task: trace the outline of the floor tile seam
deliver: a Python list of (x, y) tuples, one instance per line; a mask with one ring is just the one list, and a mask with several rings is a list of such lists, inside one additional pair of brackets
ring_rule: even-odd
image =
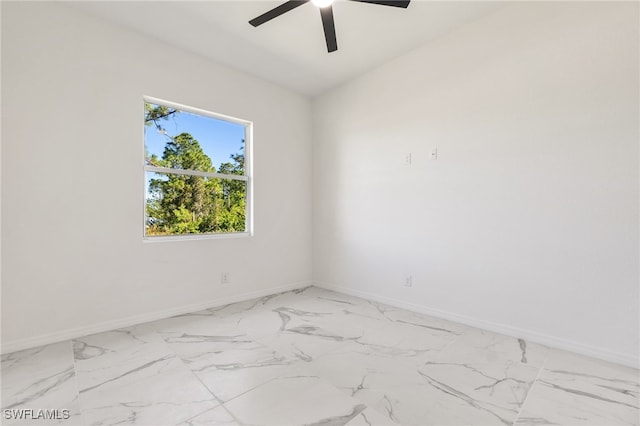
[[(433, 351), (437, 353), (441, 353), (453, 346), (464, 337), (467, 331), (466, 330), (458, 334), (456, 334), (454, 338), (453, 338), (441, 348)], [(420, 368), (424, 366), (423, 364)]]
[[(176, 358), (180, 360), (185, 367), (196, 379), (215, 399), (220, 404), (215, 407), (208, 409), (197, 415), (190, 418), (191, 419), (208, 411), (216, 408), (222, 406), (225, 411), (233, 418), (235, 422), (241, 425), (242, 423), (238, 418), (226, 405), (228, 403), (244, 395), (273, 381), (283, 377), (275, 377), (266, 381), (235, 396), (225, 401), (219, 398), (201, 379), (201, 378), (186, 365), (186, 361), (176, 352), (166, 340), (162, 333), (157, 328), (152, 326), (155, 332), (159, 335), (162, 340), (169, 348), (171, 352), (175, 354)], [(224, 317), (225, 318), (212, 316), (212, 318), (219, 319), (226, 319), (236, 317), (240, 318), (249, 311), (253, 311), (256, 309), (263, 309), (263, 307), (255, 307), (247, 311), (237, 312)], [(253, 339), (254, 341), (259, 343), (270, 349), (280, 353), (277, 349), (260, 342), (261, 339)]]
[[(355, 305), (349, 301), (338, 301), (326, 298), (322, 298), (322, 295), (317, 295), (311, 296), (303, 293), (298, 295), (301, 296), (308, 300), (316, 302), (325, 303), (331, 303), (337, 306), (340, 306), (339, 303), (349, 304), (353, 306), (359, 306), (359, 305)], [(358, 298), (357, 302), (367, 302), (365, 299)], [(335, 292), (341, 295), (345, 295), (345, 294)], [(365, 303), (359, 303), (361, 305), (365, 305)]]
[[(142, 382), (154, 379), (164, 374), (173, 373), (181, 371), (191, 375), (198, 383), (202, 383), (199, 379), (180, 357), (175, 354), (173, 350), (169, 349), (168, 355), (172, 355), (168, 359), (171, 363), (175, 359), (176, 363), (171, 367), (169, 363), (169, 368), (148, 376), (136, 378), (132, 383), (119, 383), (106, 388), (109, 390), (113, 390), (118, 389)], [(85, 409), (81, 403), (82, 395), (86, 393), (80, 390), (79, 382), (78, 385), (78, 401), (82, 413), (84, 413)], [(218, 404), (216, 407), (223, 403), (213, 395)], [(212, 392), (204, 385), (205, 390), (210, 393)], [(85, 424), (83, 414), (83, 425)], [(82, 373), (87, 373), (86, 371), (82, 371)], [(93, 392), (89, 391), (89, 395)], [(101, 386), (105, 383), (103, 383), (98, 386)], [(75, 365), (75, 358), (74, 363)]]
[(238, 425), (243, 425), (243, 424), (235, 414), (223, 403), (221, 405), (222, 407), (231, 417)]
[(74, 372), (74, 376), (75, 388), (76, 392), (77, 406), (79, 411), (80, 419), (80, 424), (85, 426), (84, 417), (84, 410), (80, 395), (80, 389), (78, 377), (78, 373), (79, 371), (77, 367), (77, 361), (75, 357), (74, 346), (74, 339), (70, 339), (69, 341), (71, 349), (71, 354)]
[(180, 361), (181, 364), (193, 375), (199, 380), (199, 378), (195, 374), (191, 368), (187, 365), (187, 361), (179, 354), (177, 350), (174, 349), (173, 345), (168, 342), (162, 332), (161, 332), (154, 328), (154, 332), (158, 335), (169, 353), (174, 355), (175, 358)]
[[(268, 307), (260, 306), (255, 305), (249, 309), (222, 316), (216, 315), (214, 314), (206, 317), (217, 320), (223, 320), (232, 319), (235, 317), (240, 317), (245, 314), (249, 312), (260, 311), (260, 310), (269, 311), (273, 311), (275, 310)], [(315, 301), (315, 297), (308, 296), (303, 293), (294, 293), (290, 290), (285, 292), (277, 293), (272, 294), (277, 295), (285, 294), (289, 293), (294, 294), (298, 297), (302, 297), (310, 301)], [(162, 320), (157, 320), (144, 323), (151, 326), (155, 332), (161, 336), (165, 342), (162, 331), (153, 325), (156, 322)], [(256, 302), (263, 298), (255, 298)], [(253, 299), (249, 299), (246, 301), (255, 300)], [(174, 317), (168, 317), (167, 320)], [(236, 303), (241, 303), (245, 301), (243, 301)]]
[[(374, 303), (378, 304), (378, 302), (371, 301), (367, 299), (360, 297), (351, 295), (337, 291), (322, 289), (324, 288), (318, 287), (312, 286), (312, 287), (331, 293), (340, 294), (338, 295), (346, 296), (351, 299), (357, 299), (358, 302), (363, 302), (362, 305), (371, 304), (369, 303)], [(303, 291), (302, 295), (309, 299), (314, 300), (319, 298), (319, 296), (318, 295), (314, 296), (309, 296), (305, 294)], [(323, 299), (331, 302), (332, 300), (327, 299)], [(333, 301), (335, 303), (339, 303), (334, 301)]]
[[(267, 343), (264, 342), (265, 339), (273, 337), (278, 338), (278, 335), (264, 335), (266, 336), (261, 336), (255, 339), (256, 341), (277, 352), (280, 353), (278, 349), (273, 347)], [(293, 293), (298, 297), (305, 299), (312, 302), (317, 302), (317, 297), (308, 296), (303, 292), (301, 293)], [(318, 357), (321, 357), (340, 350), (341, 348), (338, 347), (330, 350), (323, 354)], [(332, 317), (336, 313), (331, 313)], [(271, 311), (275, 311), (275, 309), (271, 309)], [(283, 330), (281, 331), (285, 332), (288, 330)], [(317, 358), (312, 358), (315, 359)]]
[[(333, 387), (344, 393), (348, 394), (347, 389), (353, 390), (353, 388), (343, 387), (338, 386), (334, 381), (328, 378), (318, 369), (311, 366), (309, 368), (311, 372), (316, 373), (318, 378), (327, 383)], [(369, 390), (382, 391), (389, 387), (396, 388), (400, 388), (406, 385), (404, 384), (395, 383), (384, 387), (367, 387), (363, 389)], [(367, 373), (362, 379), (369, 377), (373, 374)], [(406, 373), (402, 371), (402, 378), (407, 378)], [(421, 368), (418, 364), (415, 367), (416, 372)], [(380, 373), (385, 377), (389, 374), (386, 373)], [(360, 399), (354, 395), (348, 395), (358, 399)], [(361, 400), (364, 403), (368, 405), (367, 401)], [(418, 382), (412, 382), (412, 384), (416, 384)], [(374, 377), (377, 372), (376, 372), (373, 373)]]
[(221, 402), (230, 413), (231, 411), (226, 405), (230, 402), (234, 400), (268, 384), (276, 380), (287, 379), (291, 379), (305, 377), (309, 377), (314, 378), (320, 380), (324, 383), (327, 384), (341, 392), (340, 389), (329, 383), (325, 380), (321, 379), (318, 375), (309, 376), (301, 375), (292, 376), (282, 375), (283, 376), (274, 377), (243, 392), (230, 398), (225, 401)]
[(464, 331), (459, 334), (456, 334), (456, 337), (455, 337), (441, 349), (437, 351), (439, 352), (443, 351), (447, 349), (452, 346), (459, 341), (466, 335), (466, 331)]
[[(20, 351), (16, 351), (10, 354), (28, 351), (32, 349), (41, 349), (33, 354), (29, 354), (28, 359), (50, 347), (58, 345), (65, 345), (69, 351), (66, 355), (71, 356), (71, 365), (73, 377), (69, 379), (72, 383), (73, 389), (76, 397), (69, 401), (71, 403), (75, 402), (79, 411), (80, 410), (79, 393), (79, 388), (77, 378), (77, 372), (73, 350), (73, 346), (72, 339), (65, 340), (44, 345), (34, 348), (27, 349)], [(17, 392), (21, 393), (32, 387), (35, 384), (43, 380), (39, 379), (40, 375), (36, 373), (30, 377), (27, 387), (19, 386)], [(40, 395), (36, 400), (56, 392), (60, 387), (64, 387), (68, 380), (54, 385), (53, 387), (47, 389), (45, 393)], [(68, 364), (62, 364), (65, 368), (58, 372), (58, 368), (54, 368), (55, 373), (47, 378), (63, 375), (68, 369)], [(33, 403), (30, 399), (24, 400), (13, 408), (19, 409), (27, 403)], [(2, 409), (12, 405), (8, 402), (5, 404), (3, 399)], [(71, 404), (67, 407), (55, 407), (53, 408), (68, 409), (71, 413)], [(16, 424), (21, 420), (17, 419), (13, 419), (9, 425)], [(11, 368), (20, 363), (18, 362), (7, 368)], [(0, 390), (0, 394), (4, 393), (4, 387)], [(0, 368), (1, 370), (6, 371), (6, 368)], [(66, 360), (64, 362), (66, 363), (68, 360), (65, 355)], [(0, 383), (4, 381), (1, 377)], [(1, 420), (0, 418), (0, 424), (4, 424)], [(35, 382), (30, 380), (35, 378)]]
[[(179, 355), (177, 351), (173, 349), (171, 345), (167, 342), (162, 334), (154, 328), (154, 332), (159, 335), (162, 340), (167, 348), (174, 356), (179, 361), (182, 366), (195, 380), (198, 383), (213, 397), (218, 404), (214, 407), (212, 407), (197, 414), (183, 421), (190, 420), (209, 411), (221, 406), (228, 412), (221, 399), (216, 396), (214, 392), (209, 389), (209, 388), (200, 378), (187, 364), (185, 360)], [(237, 421), (236, 417), (231, 413), (229, 413), (233, 419)]]
[(215, 409), (222, 406), (225, 411), (231, 416), (238, 425), (242, 424), (238, 419), (225, 405), (225, 401), (221, 400), (201, 379), (198, 375), (189, 368), (183, 360), (176, 355), (183, 363), (185, 367), (196, 380), (197, 382), (201, 384), (206, 391), (213, 396), (213, 398), (219, 403), (214, 407), (212, 407), (196, 415), (191, 417), (185, 421), (190, 420), (207, 412)]
[(356, 400), (365, 405), (365, 409), (370, 407), (370, 404), (363, 400), (353, 394), (349, 395), (349, 393), (345, 390), (348, 388), (342, 388), (336, 385), (333, 381), (326, 377), (322, 375), (320, 371), (316, 370), (311, 366), (307, 368), (309, 368), (310, 372), (316, 374), (313, 377), (317, 378), (321, 383), (323, 383), (339, 393)]
[(244, 395), (265, 385), (273, 381), (282, 378), (280, 377), (275, 377), (270, 379), (265, 382), (260, 384), (225, 401), (220, 400), (209, 388), (205, 386), (209, 392), (213, 394), (215, 398), (219, 401), (221, 401), (221, 405), (231, 416), (238, 425), (243, 425), (246, 423), (241, 422), (235, 414), (226, 404)]
[(550, 352), (545, 358), (543, 362), (540, 366), (537, 374), (526, 394), (525, 398), (522, 403), (516, 417), (514, 421), (514, 426), (518, 422), (530, 398), (536, 384), (541, 385), (538, 384), (540, 377), (541, 377), (547, 363), (547, 362), (551, 356)]
[[(217, 409), (222, 408), (239, 424), (237, 420), (221, 402), (216, 398), (216, 399), (219, 403), (219, 404), (213, 407), (208, 408), (192, 416), (187, 419), (180, 421), (179, 425), (183, 423), (191, 421), (204, 414)], [(208, 389), (206, 390), (210, 392)]]
[[(347, 337), (340, 341), (341, 344), (345, 346), (351, 344), (359, 344), (365, 349), (367, 345), (358, 341), (364, 336), (360, 336), (356, 338), (351, 338)], [(313, 358), (312, 358), (311, 362), (319, 358), (325, 357), (329, 355), (332, 355), (337, 352), (345, 348), (342, 346), (338, 346), (327, 351)], [(315, 337), (320, 341), (324, 343), (327, 339), (320, 336), (310, 335), (308, 336)], [(394, 348), (398, 345), (390, 346), (388, 348)], [(288, 332), (285, 329), (284, 332)]]
[(239, 425), (249, 425), (242, 422), (236, 417), (231, 409), (225, 405), (230, 402), (255, 390), (267, 385), (272, 382), (277, 380), (288, 379), (304, 378), (304, 377), (316, 379), (320, 385), (324, 385), (343, 396), (354, 400), (364, 406), (363, 410), (361, 412), (369, 408), (373, 409), (380, 414), (379, 410), (375, 410), (373, 406), (357, 397), (348, 395), (347, 393), (320, 375), (315, 371), (311, 371), (311, 373), (316, 373), (315, 375), (305, 376), (307, 375), (290, 376), (292, 377), (283, 376), (275, 377), (244, 392), (222, 403), (224, 407)]
[[(405, 426), (400, 423), (400, 420), (396, 419), (393, 412), (394, 406), (391, 402), (391, 398), (385, 391), (382, 397), (374, 404), (370, 407), (374, 410), (379, 414), (381, 414), (388, 419), (394, 424), (392, 425)], [(388, 409), (384, 410), (382, 406), (387, 405), (383, 402), (386, 401), (391, 406), (391, 410)], [(439, 425), (433, 425), (436, 426), (441, 426)]]
[(383, 411), (383, 409), (378, 407), (385, 404), (382, 402), (386, 400), (389, 401), (389, 396), (385, 393), (387, 392), (383, 392), (383, 396), (373, 404), (367, 406), (378, 414), (379, 414), (386, 418), (390, 421), (392, 425), (395, 425), (402, 426), (399, 422), (390, 418), (390, 413), (387, 411)]
[(305, 291), (313, 286), (309, 286), (304, 289), (301, 289), (302, 291), (295, 292), (297, 291), (293, 290), (292, 289), (291, 293), (297, 296), (300, 296), (305, 298), (311, 300), (315, 299), (315, 297), (307, 295)]
[[(378, 414), (387, 417), (389, 414), (377, 407), (380, 403), (385, 400), (387, 388), (372, 388), (372, 390), (379, 391), (383, 396), (373, 403), (367, 401), (356, 395), (350, 395), (348, 391), (349, 388), (337, 386), (334, 382), (323, 375), (318, 371), (310, 367), (311, 371), (317, 374), (318, 379), (344, 395), (352, 398), (358, 401), (365, 406), (364, 410), (369, 409), (373, 410)], [(398, 384), (391, 386), (394, 388), (402, 388), (405, 386)], [(390, 419), (394, 425), (400, 424)]]
[[(222, 400), (217, 397), (213, 391), (209, 390), (208, 386), (207, 388), (211, 394), (212, 393), (217, 400), (221, 401), (222, 405), (224, 405), (238, 398), (271, 382), (278, 379), (280, 379), (283, 377), (274, 377), (249, 389), (238, 394), (232, 397), (227, 400)], [(205, 383), (201, 381), (201, 383), (203, 383), (204, 384)]]
[[(458, 322), (413, 310), (388, 304), (367, 299), (363, 297), (355, 296), (331, 290), (336, 293), (352, 297), (364, 302), (377, 306), (381, 305), (390, 308), (391, 311), (403, 311), (424, 316), (430, 319), (463, 328), (462, 333), (453, 333), (457, 335), (456, 340), (467, 332), (472, 331), (485, 331), (489, 332), (489, 330), (487, 330), (468, 325)], [(387, 317), (385, 313), (381, 312), (382, 318), (386, 320), (391, 324), (399, 323), (398, 320)], [(500, 333), (490, 332), (498, 335)]]
[[(303, 293), (305, 292), (298, 292), (295, 290), (287, 290), (289, 291), (280, 292), (271, 294), (257, 299), (259, 301), (263, 299), (264, 297), (268, 297), (273, 296), (264, 303), (267, 303), (271, 302), (271, 299), (275, 299), (279, 296), (287, 295), (291, 295), (297, 297), (301, 297), (305, 299), (312, 300), (313, 300), (313, 297), (308, 296)], [(258, 304), (251, 309), (261, 308), (265, 308), (265, 304), (258, 306)], [(272, 310), (271, 308), (267, 308), (265, 309)]]
[[(318, 302), (317, 297), (311, 296), (309, 296), (303, 293), (297, 293), (289, 292), (292, 294), (301, 299), (306, 300), (310, 302)], [(269, 308), (268, 310), (273, 312), (278, 310), (277, 309), (279, 308)], [(329, 314), (334, 315), (334, 312)]]
[[(161, 331), (160, 330), (157, 326), (157, 323), (168, 320), (172, 318), (176, 318), (183, 315), (179, 315), (175, 316), (172, 316), (165, 318), (160, 319), (144, 323), (142, 324), (147, 325), (153, 330), (153, 331), (159, 335), (163, 342), (167, 343), (168, 344), (164, 338)], [(185, 315), (187, 314), (182, 314)]]
[[(340, 350), (345, 349), (342, 347), (336, 347), (338, 348), (331, 349), (315, 357), (311, 357), (313, 358), (307, 363), (311, 363), (319, 359), (321, 359), (328, 356), (333, 355)], [(345, 343), (345, 345), (347, 345), (354, 342)]]
[[(288, 364), (287, 365), (305, 366), (305, 368), (316, 359), (321, 356), (311, 358), (310, 362), (294, 354), (289, 354), (277, 347), (275, 347), (266, 340), (272, 337), (277, 340), (281, 337), (277, 336), (263, 336), (254, 340), (254, 342), (259, 344), (272, 351), (276, 354), (283, 358)], [(300, 350), (297, 346), (295, 347)]]

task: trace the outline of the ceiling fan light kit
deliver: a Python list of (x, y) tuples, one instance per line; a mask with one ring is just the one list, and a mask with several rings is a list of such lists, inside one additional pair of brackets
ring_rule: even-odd
[[(337, 43), (333, 13), (332, 4), (335, 0), (290, 0), (249, 21), (252, 26), (256, 27), (265, 23), (310, 1), (318, 7), (321, 15), (327, 48), (329, 53), (333, 52), (337, 50)], [(403, 8), (407, 8), (411, 0), (350, 0), (350, 1)]]

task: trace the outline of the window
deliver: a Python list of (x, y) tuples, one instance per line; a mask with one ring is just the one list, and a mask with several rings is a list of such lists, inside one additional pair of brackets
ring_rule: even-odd
[(251, 123), (249, 122), (151, 98), (145, 98), (144, 106), (145, 188), (145, 216), (144, 237), (149, 238), (174, 236), (218, 235), (250, 235), (250, 151)]

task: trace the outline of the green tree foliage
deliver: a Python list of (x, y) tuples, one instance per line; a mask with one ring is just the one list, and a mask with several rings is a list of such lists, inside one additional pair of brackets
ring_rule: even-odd
[(166, 120), (171, 116), (178, 113), (180, 111), (164, 106), (145, 103), (145, 125), (148, 126), (154, 125), (159, 131), (164, 132), (164, 129), (161, 124), (161, 121)]
[[(162, 125), (162, 121), (166, 121), (175, 114), (179, 114), (179, 111), (165, 106), (145, 103), (145, 126), (147, 127), (154, 126), (158, 132), (164, 134), (168, 139), (172, 139), (167, 133), (165, 129)], [(156, 155), (149, 156), (149, 154), (145, 145), (145, 160), (148, 165), (159, 166), (158, 159)]]
[[(246, 185), (245, 181), (176, 174), (164, 174), (150, 180), (146, 207), (147, 215), (147, 235), (168, 235), (241, 232), (245, 231)], [(147, 156), (147, 164), (159, 167), (207, 172), (216, 172), (211, 160), (204, 152), (196, 139), (184, 132), (172, 137), (167, 135), (159, 122), (178, 112), (162, 107), (147, 105), (145, 123), (154, 126), (168, 137), (162, 157)], [(244, 146), (241, 151), (231, 156), (231, 161), (220, 164), (218, 173), (240, 175), (244, 175)]]

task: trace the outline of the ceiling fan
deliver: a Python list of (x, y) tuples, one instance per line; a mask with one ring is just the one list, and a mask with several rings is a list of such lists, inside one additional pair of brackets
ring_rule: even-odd
[[(290, 0), (249, 21), (252, 26), (256, 27), (265, 23), (310, 1), (319, 8), (323, 25), (328, 52), (333, 52), (337, 50), (337, 44), (332, 6), (333, 0)], [(404, 8), (408, 7), (410, 0), (350, 0), (363, 3), (367, 3), (386, 6), (390, 6)]]

